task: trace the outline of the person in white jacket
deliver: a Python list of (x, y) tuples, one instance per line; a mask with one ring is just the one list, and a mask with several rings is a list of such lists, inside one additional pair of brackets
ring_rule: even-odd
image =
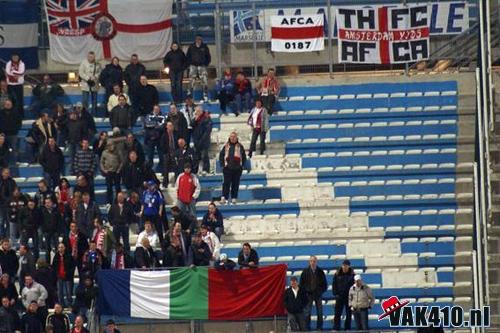
[(25, 71), (26, 70), (24, 62), (20, 58), (20, 56), (16, 53), (11, 54), (11, 60), (6, 63), (5, 71), (7, 84), (8, 84), (8, 92), (15, 97), (15, 104), (17, 111), (24, 115), (24, 94), (23, 90)]
[(219, 239), (215, 233), (209, 231), (206, 225), (202, 225), (200, 228), (202, 239), (208, 246), (212, 254), (211, 266), (213, 266), (214, 262), (218, 260), (220, 256), (220, 251), (222, 247), (222, 244), (221, 244)]
[(80, 85), (82, 92), (82, 102), (84, 106), (88, 111), (89, 107), (89, 98), (91, 98), (92, 107), (92, 111), (95, 115), (97, 108), (97, 94), (99, 90), (99, 77), (102, 70), (101, 64), (96, 61), (95, 53), (92, 51), (87, 54), (87, 58), (81, 62), (79, 69)]
[(148, 220), (144, 222), (144, 229), (143, 231), (139, 233), (136, 244), (136, 247), (141, 246), (143, 238), (148, 238), (150, 244), (153, 248), (155, 250), (159, 250), (160, 248), (160, 242), (158, 234), (153, 228), (152, 222)]

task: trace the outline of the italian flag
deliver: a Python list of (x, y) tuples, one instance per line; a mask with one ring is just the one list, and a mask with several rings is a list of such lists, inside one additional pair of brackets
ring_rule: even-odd
[(100, 289), (98, 304), (98, 310), (99, 314), (141, 318), (183, 320), (236, 320), (284, 315), (283, 296), (285, 290), (286, 270), (286, 265), (274, 265), (252, 269), (248, 269), (233, 271), (219, 271), (213, 268), (202, 267), (192, 268), (183, 268), (161, 271), (121, 270), (103, 270), (98, 273), (97, 279)]

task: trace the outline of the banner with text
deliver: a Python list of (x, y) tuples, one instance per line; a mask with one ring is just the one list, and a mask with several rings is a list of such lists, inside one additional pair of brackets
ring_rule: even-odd
[(337, 21), (338, 49), (339, 62), (344, 63), (391, 64), (413, 62), (428, 59), (429, 55), (429, 6), (401, 6), (393, 7), (381, 6), (338, 8), (336, 13)]
[(271, 33), (272, 37), (271, 50), (275, 52), (291, 52), (289, 53), (303, 52), (320, 51), (324, 49), (324, 21), (322, 15), (304, 15), (300, 16), (275, 16), (271, 17), (271, 24), (272, 28)]
[[(331, 29), (333, 39), (337, 38), (336, 19), (336, 6), (331, 6), (330, 17), (327, 16), (328, 11), (325, 6), (317, 6), (315, 7), (303, 7), (273, 8), (250, 10), (234, 10), (229, 13), (230, 17), (230, 31), (232, 43), (240, 43), (253, 42), (254, 38), (257, 42), (269, 42), (271, 39), (271, 25), (270, 21), (272, 16), (303, 15), (322, 15), (324, 18), (324, 36), (328, 37), (328, 26), (333, 22)], [(448, 1), (413, 3), (411, 5), (429, 5), (430, 14), (429, 15), (430, 20), (429, 27), (431, 36), (456, 35), (468, 30), (471, 22), (477, 19), (473, 16), (474, 10), (470, 10), (468, 1)], [(349, 6), (342, 6), (342, 8), (357, 8)], [(388, 7), (396, 5), (385, 5)]]

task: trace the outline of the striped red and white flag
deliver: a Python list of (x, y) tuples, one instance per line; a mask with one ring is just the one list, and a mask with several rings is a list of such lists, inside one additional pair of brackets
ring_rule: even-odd
[(279, 52), (288, 52), (292, 53), (299, 52), (303, 52), (320, 51), (324, 49), (324, 15), (294, 15), (292, 16), (272, 16), (271, 21), (272, 51)]

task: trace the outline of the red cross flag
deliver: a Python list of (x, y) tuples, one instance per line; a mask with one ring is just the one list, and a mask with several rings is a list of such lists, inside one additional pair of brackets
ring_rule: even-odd
[(429, 55), (429, 34), (430, 10), (427, 5), (413, 5), (409, 6), (396, 6), (392, 7), (384, 6), (354, 7), (338, 8), (336, 13), (337, 23), (338, 46), (339, 62), (348, 63), (392, 64), (413, 62), (428, 59)]
[(138, 54), (141, 60), (147, 61), (162, 58), (166, 53), (172, 41), (171, 22), (172, 10), (172, 0), (149, 0), (145, 1), (131, 0), (45, 0), (51, 57), (54, 61), (67, 64), (78, 64), (84, 59), (89, 51), (95, 51), (97, 58), (109, 58), (116, 56), (121, 59), (128, 59), (132, 53)]
[(271, 17), (271, 34), (272, 38), (271, 49), (275, 52), (301, 52), (320, 51), (324, 49), (324, 15), (295, 15), (291, 16), (277, 15)]

